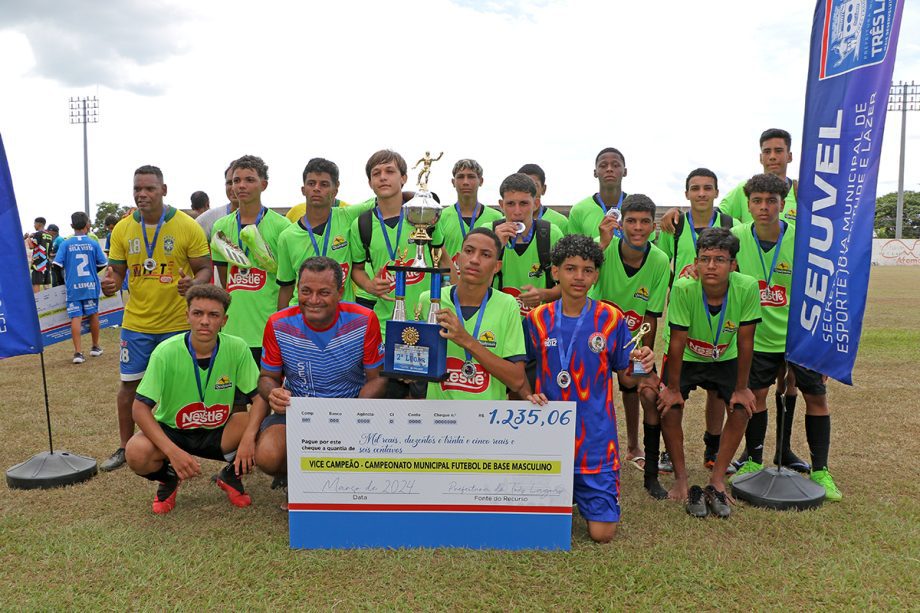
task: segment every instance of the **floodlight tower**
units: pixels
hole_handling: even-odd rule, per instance
[[[897,83],[892,83],[890,87],[888,106],[888,111],[901,111],[901,133],[900,146],[899,177],[897,197],[896,216],[895,238],[902,239],[902,234],[904,191],[905,150],[906,138],[906,111],[920,111],[920,84],[916,84],[912,81],[909,85],[905,80]]]
[[[91,220],[90,212],[88,178],[88,156],[87,133],[87,123],[98,123],[98,97],[72,97],[69,99],[70,109],[70,124],[83,124],[83,150],[84,172],[84,198],[85,212]]]

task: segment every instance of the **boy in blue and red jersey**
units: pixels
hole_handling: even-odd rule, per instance
[[[531,340],[531,349],[537,362],[535,392],[527,398],[538,405],[549,401],[575,401],[577,410],[573,496],[581,515],[586,519],[589,535],[596,542],[609,542],[615,535],[620,515],[619,500],[619,458],[616,421],[613,400],[617,374],[631,386],[640,384],[641,379],[632,375],[631,360],[639,360],[647,373],[654,367],[654,354],[647,346],[631,350],[630,332],[624,314],[614,306],[587,298],[588,292],[597,279],[604,257],[599,245],[588,237],[573,234],[563,237],[551,253],[552,273],[563,291],[560,300],[538,306],[527,315],[526,328]],[[642,403],[654,403],[654,390],[642,388],[640,394]]]

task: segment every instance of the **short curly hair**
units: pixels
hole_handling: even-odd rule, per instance
[[[551,253],[551,263],[555,266],[561,266],[566,259],[577,256],[594,263],[596,268],[600,268],[604,261],[604,255],[598,243],[586,236],[578,234],[571,234],[565,236],[557,242]]]
[[[746,198],[750,198],[751,194],[756,193],[765,193],[778,194],[782,200],[788,195],[789,187],[786,182],[775,175],[762,173],[755,175],[745,183],[743,190]]]

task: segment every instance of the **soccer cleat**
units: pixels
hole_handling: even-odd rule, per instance
[[[803,474],[808,474],[811,470],[811,466],[806,462],[795,455],[791,450],[787,449],[782,453],[782,466]],[[779,453],[775,453],[773,461],[775,465],[780,464],[779,459]]]
[[[703,492],[705,499],[705,504],[708,508],[710,514],[723,519],[727,519],[731,514],[731,510],[727,499],[725,493],[717,490],[712,485],[708,485]]]
[[[83,353],[77,353],[79,352],[75,353],[74,354],[72,362],[75,364],[81,364],[85,362],[85,357]]]
[[[811,474],[811,480],[820,485],[825,489],[825,496],[827,501],[838,501],[842,500],[842,494],[836,485],[832,477],[827,469],[813,471]]]
[[[661,454],[658,464],[659,473],[673,473],[673,465],[667,452]]]
[[[686,507],[686,512],[693,517],[701,518],[705,518],[709,513],[704,495],[704,490],[697,485],[695,485],[690,488]]]
[[[704,466],[706,469],[711,471],[714,467],[716,456],[710,456],[706,455],[704,461]],[[726,467],[725,475],[729,476],[733,475],[737,472],[737,468],[733,461]]]
[[[126,461],[125,458],[125,448],[119,448],[106,460],[99,466],[99,470],[106,472],[112,471],[124,465]]]
[[[103,349],[99,346],[94,346],[91,348],[90,355],[92,357],[97,357],[103,354]]]
[[[152,509],[155,514],[162,515],[169,513],[175,507],[177,491],[179,480],[171,465],[168,469],[168,476],[165,481],[161,481],[154,500],[152,504]]]
[[[764,466],[750,459],[744,462],[734,475],[732,476],[732,480],[740,476],[745,474],[757,472],[763,470]]]
[[[228,463],[221,471],[212,477],[212,480],[226,493],[229,500],[234,506],[242,508],[251,505],[251,497],[245,493],[242,482],[236,474],[232,463]]]

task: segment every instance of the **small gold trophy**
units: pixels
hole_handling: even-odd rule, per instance
[[[626,344],[625,348],[627,348],[631,345],[635,345],[636,350],[641,346],[641,342],[643,338],[651,329],[650,323],[644,322],[640,327],[634,337]],[[632,361],[632,372],[633,376],[640,377],[648,376],[649,374],[642,365],[640,360],[634,358]]]

